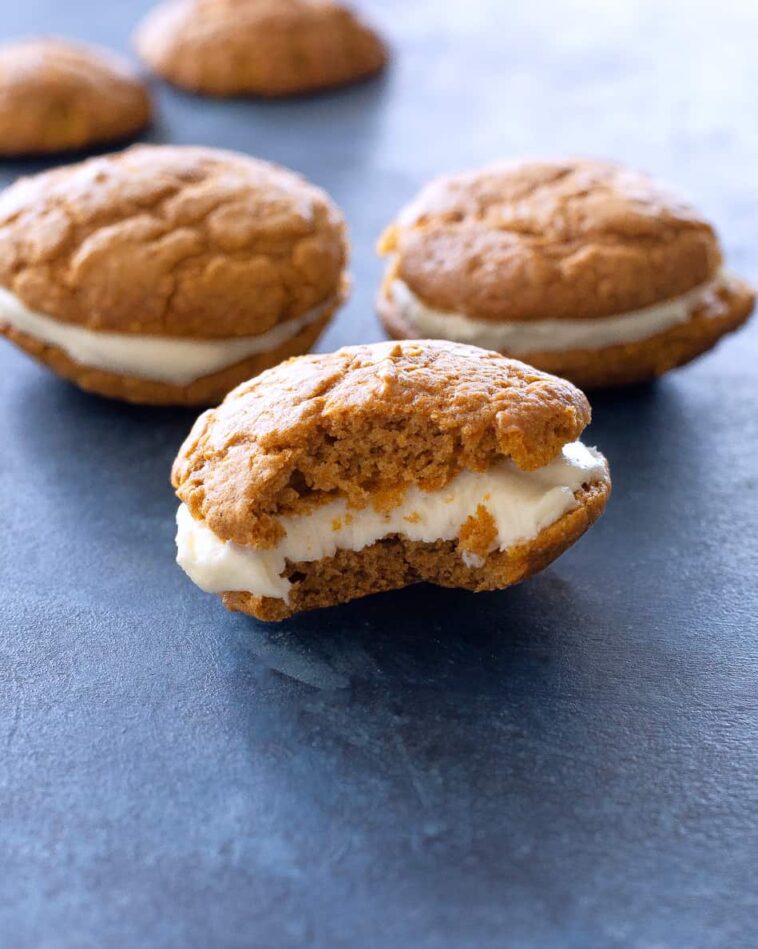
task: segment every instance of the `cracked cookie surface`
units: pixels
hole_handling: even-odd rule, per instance
[[[222,96],[242,94],[276,97],[312,92],[357,81],[379,72],[387,61],[387,52],[382,40],[347,7],[329,0],[167,0],[148,14],[136,33],[135,45],[142,58],[159,74],[176,85],[198,92]]]
[[[590,421],[590,408],[585,396],[569,383],[492,352],[439,340],[415,343],[389,343],[347,347],[333,353],[302,357],[283,363],[235,389],[219,407],[200,416],[177,456],[172,473],[173,486],[194,517],[203,520],[218,537],[241,544],[274,545],[281,535],[277,518],[284,513],[304,512],[340,493],[355,507],[384,500],[389,507],[411,483],[429,490],[441,488],[461,469],[484,470],[497,457],[511,457],[523,470],[533,470],[551,461],[566,443],[575,440]]]
[[[605,161],[575,160],[512,163],[438,179],[429,184],[386,231],[380,243],[381,253],[394,255],[395,273],[429,306],[485,320],[591,319],[635,310],[678,295],[708,280],[720,266],[721,256],[715,232],[697,211],[643,174]]]
[[[137,146],[125,151],[20,180],[0,194],[0,285],[13,292],[30,309],[92,330],[205,338],[256,335],[322,304],[339,292],[348,253],[342,216],[325,193],[286,169],[237,154],[210,149],[175,146]]]
[[[7,43],[0,47],[0,154],[9,155],[41,154],[80,148],[133,136],[150,122],[151,104],[147,88],[126,60],[109,51],[53,38],[29,38]]]

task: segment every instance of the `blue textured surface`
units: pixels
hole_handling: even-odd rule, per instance
[[[192,413],[136,409],[84,396],[3,345],[0,349],[0,852],[0,943],[4,947],[502,947],[744,947],[756,945],[756,614],[758,610],[758,324],[655,387],[596,398],[591,437],[611,459],[616,490],[606,516],[583,542],[543,575],[509,592],[474,596],[420,587],[269,627],[227,612],[193,587],[173,564],[173,500],[166,473]],[[202,101],[158,88],[161,121],[152,139],[234,146],[296,167],[329,189],[348,214],[354,243],[355,294],[323,346],[380,337],[370,306],[381,269],[371,246],[383,224],[430,174],[520,153],[606,153],[676,180],[717,220],[733,266],[758,279],[758,127],[755,116],[757,7],[731,0],[720,3],[445,3],[405,1],[374,5],[397,50],[396,65],[386,80],[316,100],[276,104]],[[146,2],[31,1],[2,10],[5,34],[46,28],[120,46]],[[32,166],[6,164],[4,180]]]

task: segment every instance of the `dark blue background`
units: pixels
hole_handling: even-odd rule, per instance
[[[420,586],[270,627],[231,613],[193,587],[173,563],[174,501],[167,471],[193,413],[133,408],[82,395],[4,344],[0,352],[0,945],[11,947],[742,947],[756,944],[756,613],[758,609],[758,331],[757,324],[655,387],[596,397],[591,436],[611,460],[616,492],[602,522],[551,570],[510,592],[476,596]],[[756,116],[758,7],[743,2],[447,2],[405,0],[372,5],[396,50],[393,71],[382,81],[314,100],[267,104],[197,100],[156,85],[160,118],[151,140],[230,146],[293,166],[326,187],[347,212],[354,245],[354,295],[325,338],[323,348],[380,337],[371,304],[381,271],[372,246],[383,225],[429,175],[513,155],[577,153],[617,157],[677,182],[717,221],[732,266],[758,279],[758,120]],[[3,1],[2,30],[9,35],[43,28],[123,47],[146,2]],[[3,180],[46,163],[1,165]]]

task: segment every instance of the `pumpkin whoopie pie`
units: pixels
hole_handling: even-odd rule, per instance
[[[439,337],[495,349],[588,387],[637,383],[654,378],[710,349],[722,336],[743,324],[753,310],[754,292],[746,282],[724,270],[719,242],[712,227],[698,212],[642,174],[608,162],[587,160],[513,162],[430,182],[385,232],[378,248],[391,259],[378,300],[379,315],[394,338]]]
[[[478,591],[507,587],[544,568],[578,539],[603,511],[611,486],[603,455],[577,440],[591,417],[587,398],[571,384],[492,351],[436,340],[346,347],[333,353],[294,358],[237,387],[219,407],[200,416],[174,462],[172,480],[180,500],[177,540],[179,564],[202,590],[220,594],[226,607],[276,621],[303,610],[328,606],[421,581]]]
[[[116,141],[135,135],[149,123],[151,116],[150,96],[145,85],[127,61],[110,51],[51,37],[19,39],[0,46],[0,154],[8,156],[52,153]]]
[[[346,294],[346,238],[343,217],[325,193],[288,170],[241,155],[205,148],[139,145],[126,151],[20,180],[0,195],[0,332],[56,372],[85,389],[127,401],[158,404],[215,404],[238,383],[286,358],[310,350]]]
[[[387,60],[387,50],[378,35],[347,7],[330,0],[166,0],[149,13],[137,31],[135,45],[142,58],[163,78],[190,91],[220,96],[245,95],[276,97],[310,93],[362,80],[382,70]]]

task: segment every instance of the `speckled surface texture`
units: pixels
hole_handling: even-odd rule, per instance
[[[756,635],[758,551],[758,328],[757,324],[654,387],[596,398],[591,436],[612,462],[615,492],[605,517],[575,549],[540,577],[508,592],[475,596],[420,587],[270,627],[225,612],[216,599],[198,592],[173,564],[173,499],[167,471],[194,413],[132,408],[86,396],[42,371],[6,344],[0,348],[0,816],[0,944],[11,947],[505,947],[749,947],[756,943]],[[381,337],[371,309],[382,266],[371,245],[383,226],[430,175],[498,157],[551,152],[609,154],[679,183],[718,224],[732,266],[758,279],[755,92],[758,9],[746,3],[583,2],[519,4],[387,0],[373,9],[396,49],[396,64],[386,79],[315,100],[263,104],[198,100],[158,87],[160,122],[150,138],[237,148],[289,164],[329,190],[352,223],[355,292],[323,341],[323,348]],[[45,28],[120,47],[148,1],[31,0],[3,9],[4,35]],[[46,163],[0,165],[3,180]]]

